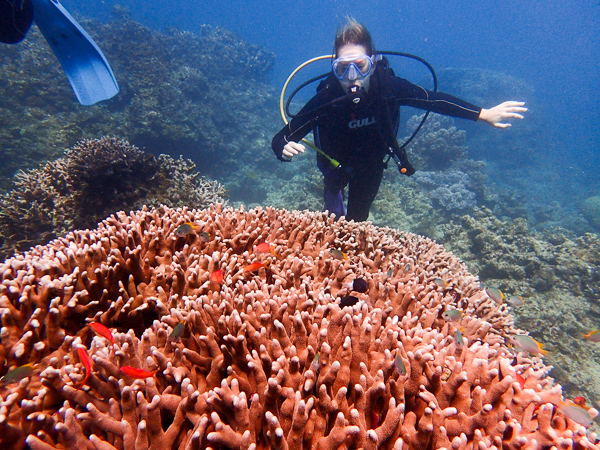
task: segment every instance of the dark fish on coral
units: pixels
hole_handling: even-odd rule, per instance
[[[348,260],[348,258],[347,254],[337,249],[329,249],[330,253],[335,259],[340,260],[344,260],[342,261]]]
[[[8,371],[0,380],[0,383],[5,384],[9,384],[17,382],[27,377],[31,377],[35,370],[35,366],[32,364],[26,364],[21,366],[20,366]]]
[[[172,332],[169,336],[170,339],[175,340],[180,339],[183,334],[185,330],[185,322],[179,322],[174,328]]]
[[[454,309],[453,310],[449,310],[445,311],[442,315],[442,318],[446,321],[451,322],[455,322],[459,321],[462,317],[462,315],[461,311]]]
[[[317,352],[314,357],[312,363],[313,372],[318,373],[320,366],[320,352]]]
[[[505,296],[504,295],[500,290],[500,289],[493,287],[485,287],[485,292],[488,296],[490,298],[498,304],[501,304]]]
[[[394,367],[396,371],[397,371],[399,375],[405,375],[407,372],[404,362],[400,355],[399,351],[396,355],[394,362]]]
[[[107,327],[102,324],[98,322],[92,322],[87,325],[96,333],[96,334],[107,339],[108,340],[113,344],[114,342],[114,338],[111,332]]]
[[[539,354],[547,354],[548,352],[543,349],[543,345],[531,337],[527,335],[513,335],[508,337],[512,344],[524,351],[530,353],[534,355]]]
[[[440,278],[436,278],[432,281],[436,284],[437,287],[444,288],[447,286],[447,282]]]
[[[211,238],[209,234],[208,233],[203,231],[198,234],[199,238],[201,242],[205,243],[209,242]]]
[[[522,297],[515,295],[511,295],[507,297],[506,298],[506,303],[510,305],[512,307],[519,307],[524,305],[524,300]]]
[[[364,279],[360,278],[355,278],[352,282],[348,282],[342,283],[343,287],[352,291],[363,293],[367,292],[369,288],[369,286],[368,282]]]
[[[190,222],[186,222],[178,227],[175,232],[176,237],[185,237],[195,232],[198,228],[198,226]]]
[[[143,379],[152,377],[156,374],[158,370],[151,371],[147,371],[142,369],[135,368],[130,366],[122,366],[119,370],[124,374],[133,378]]]
[[[406,263],[403,270],[406,275],[411,269],[411,265],[410,263]]]
[[[463,330],[462,330],[459,328],[458,327],[455,333],[456,344],[458,349],[462,349],[464,346],[464,341],[462,333]]]
[[[346,295],[340,299],[340,307],[352,306],[356,304],[359,300],[360,299],[356,297],[351,295]]]

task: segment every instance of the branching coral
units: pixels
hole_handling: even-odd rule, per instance
[[[117,209],[136,209],[145,204],[178,206],[185,204],[200,208],[224,201],[225,188],[217,182],[201,178],[192,161],[176,160],[162,154],[158,159],[125,141],[114,138],[104,137],[100,139],[84,140],[65,152],[64,157],[33,170],[19,172],[14,181],[15,188],[3,196],[0,213],[0,257],[14,250],[24,250],[33,245],[43,243],[74,228],[90,228]]]
[[[27,363],[36,363],[34,375],[0,387],[0,442],[40,449],[77,447],[114,448],[322,448],[538,448],[552,445],[594,448],[583,428],[556,411],[562,389],[546,376],[548,369],[539,359],[511,354],[503,343],[505,335],[515,332],[508,312],[487,297],[459,260],[428,239],[315,214],[256,209],[248,212],[219,208],[201,211],[163,208],[110,217],[95,230],[75,231],[52,243],[6,261],[1,267],[2,372]],[[367,280],[369,288],[354,306],[340,308],[339,298],[349,293],[343,282],[357,277]],[[173,233],[182,222],[193,222],[209,239],[194,234],[178,237]],[[114,337],[114,345],[85,326],[90,320],[108,326]],[[443,321],[442,312],[457,308],[463,311],[460,323]],[[253,249],[261,242],[270,242],[273,253],[259,253]],[[349,259],[331,257],[334,249],[344,249]],[[220,270],[225,275],[221,284],[211,275]],[[125,374],[136,369],[146,371],[135,378]],[[90,356],[91,374],[84,366]]]

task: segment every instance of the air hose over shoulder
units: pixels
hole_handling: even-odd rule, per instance
[[[421,121],[412,134],[402,145],[398,144],[395,133],[391,124],[386,134],[390,136],[388,140],[390,157],[394,160],[397,165],[400,173],[411,176],[415,170],[408,160],[406,148],[419,132],[428,117],[430,111],[427,111]],[[289,84],[294,76],[303,68],[314,62],[326,59],[333,59],[335,55],[323,55],[311,59],[298,66],[290,75],[284,84],[280,97],[280,111],[283,121],[287,126],[288,122],[286,115],[292,118],[297,117],[288,110],[292,100],[297,93],[306,86],[315,82],[328,76],[330,72],[326,72],[303,83],[294,90],[288,99],[284,106],[285,94]],[[432,75],[433,85],[433,92],[437,91],[438,83],[436,74],[432,66],[425,60],[415,55],[401,52],[387,51],[379,51],[376,55],[387,55],[405,57],[415,60],[425,65]],[[320,154],[330,162],[334,168],[340,167],[340,163],[328,155],[312,143],[303,138],[303,142],[315,149]],[[320,107],[328,106],[340,100],[336,99],[328,104]],[[388,109],[387,113],[391,120]],[[386,108],[390,107],[386,103]]]

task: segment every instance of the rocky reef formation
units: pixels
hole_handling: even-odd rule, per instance
[[[115,211],[137,209],[145,204],[157,206],[163,204],[175,207],[185,205],[201,209],[225,201],[225,189],[220,183],[202,178],[191,161],[182,159],[175,160],[167,155],[161,155],[157,158],[122,140],[115,138],[105,137],[81,141],[66,152],[65,156],[34,169],[19,172],[14,179],[14,189],[1,197],[0,210],[0,260],[15,251],[22,251],[34,245],[42,244],[75,228],[90,228]]]
[[[592,196],[587,198],[580,203],[579,208],[582,214],[588,222],[592,226],[597,229],[600,229],[600,196]]]
[[[460,261],[429,239],[367,224],[338,221],[319,213],[295,213],[272,209],[239,210],[215,208],[202,211],[162,208],[112,216],[94,230],[77,231],[1,264],[0,302],[2,326],[1,373],[6,375],[0,388],[0,444],[39,450],[75,448],[224,448],[363,448],[367,449],[484,448],[595,448],[596,435],[585,430],[598,411],[579,407],[579,416],[570,413],[561,396],[561,387],[547,377],[548,367],[537,357],[508,349],[505,342],[517,333],[507,309],[490,299]],[[183,222],[194,222],[210,239],[195,234],[179,237],[174,232]],[[353,293],[345,282],[361,278],[367,288]],[[461,312],[451,320],[444,319],[453,310]]]
[[[252,154],[247,163],[259,167],[277,162],[268,152],[270,140],[280,122],[277,114],[275,90],[266,81],[273,65],[274,55],[241,39],[232,32],[203,25],[196,34],[179,31],[165,34],[153,31],[123,16],[120,20],[104,24],[93,21],[81,20],[86,29],[99,44],[110,62],[121,90],[115,98],[90,107],[83,107],[78,104],[58,62],[38,30],[34,26],[26,39],[20,45],[0,46],[0,108],[0,146],[4,163],[0,171],[0,185],[7,191],[12,175],[20,169],[31,168],[60,156],[64,150],[84,138],[117,135],[154,154],[166,153],[177,159],[181,154],[203,168],[203,173],[219,179],[236,169],[242,156]]]
[[[519,326],[530,331],[539,341],[544,342],[549,350],[548,361],[554,365],[553,375],[564,385],[571,396],[583,395],[595,404],[600,404],[600,391],[597,381],[599,371],[600,349],[597,343],[585,340],[583,334],[600,328],[600,240],[597,234],[588,233],[582,236],[575,236],[565,230],[556,229],[538,233],[530,229],[525,220],[500,221],[486,208],[478,208],[473,215],[466,216],[445,226],[445,235],[439,239],[467,263],[470,269],[477,273],[486,285],[497,287],[507,294],[515,294],[523,297],[526,303],[512,311]]]

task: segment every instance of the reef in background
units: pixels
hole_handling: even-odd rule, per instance
[[[280,123],[277,113],[275,89],[266,82],[274,61],[273,54],[243,40],[230,31],[203,25],[197,35],[189,32],[159,33],[123,17],[118,21],[104,24],[89,20],[81,20],[87,30],[99,44],[110,62],[120,86],[120,93],[111,100],[89,107],[79,105],[56,58],[37,29],[33,28],[26,39],[21,44],[0,46],[0,108],[0,154],[4,163],[0,173],[0,189],[8,190],[11,176],[19,169],[35,167],[40,163],[55,159],[80,139],[108,134],[117,135],[154,154],[165,153],[192,159],[205,173],[213,177],[236,169],[242,156],[252,154],[257,165],[272,164],[274,168],[277,161],[267,152],[272,134]]]
[[[180,158],[176,160],[167,155],[161,155],[157,158],[124,141],[114,138],[104,137],[100,139],[84,140],[67,151],[63,157],[31,170],[18,172],[13,182],[13,189],[2,196],[0,206],[0,259],[4,259],[15,250],[22,251],[34,245],[43,244],[74,229],[91,228],[104,218],[117,211],[137,209],[145,205],[189,206],[196,208],[205,208],[212,204],[225,202],[225,188],[218,182],[205,179],[195,169],[193,162]]]

